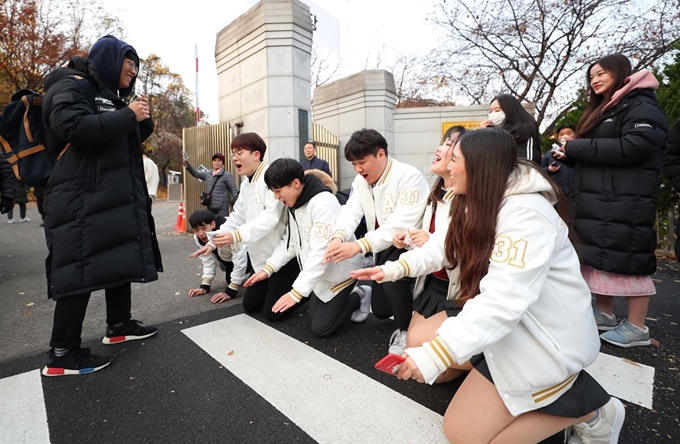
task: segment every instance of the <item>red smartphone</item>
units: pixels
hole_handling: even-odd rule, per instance
[[[390,353],[375,364],[375,368],[391,375],[396,376],[397,373],[401,365],[406,359],[401,356]]]

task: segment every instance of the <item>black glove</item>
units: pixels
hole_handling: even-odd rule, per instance
[[[4,214],[8,212],[12,209],[12,203],[13,199],[6,199],[3,197],[0,201],[0,214]]]

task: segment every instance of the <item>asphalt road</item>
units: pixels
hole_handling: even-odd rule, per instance
[[[0,221],[0,390],[0,444],[16,442],[16,427],[9,417],[33,387],[40,408],[23,411],[18,421],[35,431],[45,427],[47,439],[17,442],[40,443],[199,442],[261,443],[316,442],[348,442],[338,439],[326,439],[323,431],[338,437],[354,426],[352,442],[367,443],[382,441],[371,438],[368,430],[403,431],[405,437],[394,442],[430,443],[432,439],[406,438],[412,424],[359,404],[334,414],[335,398],[324,400],[325,392],[306,393],[313,364],[299,357],[310,351],[332,359],[328,363],[361,383],[368,400],[386,395],[382,390],[398,395],[393,402],[422,407],[441,416],[459,384],[430,387],[397,380],[373,370],[373,363],[384,355],[392,324],[372,317],[364,324],[350,324],[340,334],[324,340],[311,336],[305,312],[286,321],[268,326],[259,315],[253,319],[266,330],[254,330],[251,344],[238,342],[235,326],[250,316],[244,315],[239,300],[214,306],[207,296],[189,299],[186,292],[200,283],[200,261],[187,259],[194,246],[191,236],[174,232],[178,205],[159,202],[154,207],[165,270],[158,282],[133,286],[133,317],[159,326],[159,334],[149,340],[106,347],[100,343],[105,330],[103,297],[92,297],[83,331],[84,346],[113,357],[113,365],[102,372],[75,378],[40,378],[36,371],[43,366],[51,329],[53,302],[46,299],[44,272],[45,243],[35,207],[29,207],[30,223],[7,224],[5,216]],[[611,377],[613,390],[623,393],[636,368],[653,369],[653,380],[646,382],[653,393],[652,407],[623,398],[627,413],[620,443],[680,443],[680,409],[676,392],[680,387],[678,327],[680,320],[679,290],[680,268],[675,262],[661,258],[655,280],[658,293],[652,300],[648,318],[655,346],[624,349],[603,343],[602,352],[634,369]],[[266,366],[277,368],[295,353],[298,370],[275,376],[263,383],[256,376],[266,373],[259,364],[243,374],[226,357],[240,356],[245,349],[258,346],[258,335],[274,333],[272,348],[262,354]],[[287,387],[307,397],[304,402],[291,410],[276,395]],[[12,391],[7,383],[24,376],[29,379],[19,385],[22,395]],[[332,416],[323,420],[320,432],[312,419],[325,409]],[[210,335],[218,347],[224,343],[229,353],[211,351]],[[614,310],[619,317],[625,314],[621,303]],[[368,418],[370,426],[362,425],[361,418]],[[324,399],[320,408],[312,401]],[[215,289],[224,285],[218,278]],[[437,428],[437,418],[430,426]]]

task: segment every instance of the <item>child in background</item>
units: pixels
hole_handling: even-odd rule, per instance
[[[224,292],[219,292],[211,297],[211,303],[221,303],[236,297],[239,286],[243,281],[245,272],[245,253],[242,248],[234,246],[215,249],[209,255],[200,255],[203,267],[202,281],[200,287],[189,290],[189,297],[204,295],[210,291],[212,283],[218,268],[225,272],[227,286]],[[214,215],[210,210],[196,210],[189,216],[189,223],[194,231],[194,239],[199,250],[209,242],[211,233],[217,230],[226,220],[224,216]]]
[[[553,156],[553,151],[549,149],[543,156],[541,160],[541,166],[546,173],[558,184],[567,197],[569,196],[572,177],[573,173],[573,169],[560,161]],[[557,142],[561,147],[568,141],[576,138],[575,126],[568,124],[557,127]]]

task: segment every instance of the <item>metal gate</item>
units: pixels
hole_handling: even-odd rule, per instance
[[[329,165],[333,178],[337,183],[339,178],[338,161],[339,139],[333,134],[317,123],[313,123],[313,140],[316,142],[317,150],[316,154],[319,158],[327,161]]]
[[[241,180],[231,160],[231,130],[229,122],[220,124],[183,128],[183,147],[187,154],[189,163],[196,169],[201,165],[212,171],[212,156],[217,153],[225,155],[225,169],[233,175],[238,188]],[[205,191],[205,183],[200,181],[189,174],[186,169],[183,180],[185,193],[184,201],[185,213],[187,218],[194,210],[207,208],[200,204],[200,194]],[[187,222],[187,232],[193,231]]]

